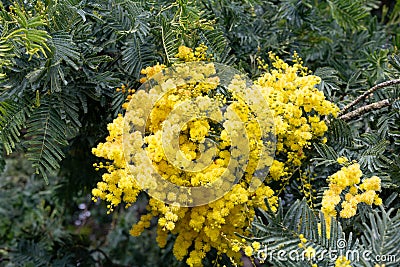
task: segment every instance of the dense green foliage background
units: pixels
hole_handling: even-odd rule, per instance
[[[91,148],[106,137],[106,125],[119,113],[126,96],[114,89],[124,84],[137,89],[142,68],[160,62],[167,65],[172,64],[179,45],[194,46],[205,42],[216,61],[232,65],[254,78],[259,74],[257,58],[268,60],[267,52],[272,51],[287,59],[296,50],[310,69],[324,81],[318,86],[329,99],[342,108],[370,88],[379,83],[400,78],[400,1],[293,0],[271,1],[256,0],[148,1],[105,0],[87,1],[67,0],[51,1],[1,1],[0,6],[0,168],[4,170],[0,180],[0,266],[174,266],[185,265],[174,260],[170,246],[162,250],[157,248],[152,230],[139,238],[129,236],[128,230],[145,208],[139,204],[126,210],[122,208],[112,215],[106,215],[106,207],[91,202],[90,191],[101,178],[91,165],[97,160],[91,155]],[[312,149],[307,168],[316,175],[315,180],[316,188],[323,187],[326,177],[336,168],[331,165],[341,155],[358,160],[367,175],[377,175],[384,179],[382,197],[394,196],[400,192],[400,91],[398,85],[382,87],[354,108],[377,102],[388,101],[384,107],[358,115],[348,121],[332,120],[327,145]],[[294,200],[302,197],[302,192],[297,189],[298,181],[295,177],[282,196],[286,209]],[[387,203],[388,208],[398,209],[398,199]]]

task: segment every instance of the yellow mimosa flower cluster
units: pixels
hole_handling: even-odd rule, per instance
[[[317,76],[311,75],[306,67],[302,66],[302,62],[296,53],[293,56],[293,65],[289,65],[273,53],[269,53],[270,60],[272,61],[272,68],[260,61],[260,68],[267,71],[255,83],[261,86],[264,97],[267,99],[271,111],[273,114],[276,130],[277,144],[276,158],[270,170],[270,177],[274,180],[284,180],[291,175],[294,169],[301,165],[302,160],[306,158],[304,151],[313,141],[320,140],[325,143],[324,134],[328,128],[323,117],[330,115],[337,116],[339,110],[337,106],[325,99],[324,93],[315,87],[322,80]]]
[[[207,51],[208,47],[203,44],[201,44],[197,47],[196,47],[194,51],[192,49],[185,46],[180,46],[178,49],[178,54],[175,56],[179,59],[185,62],[202,61],[210,61],[212,60],[212,56],[211,54],[207,54]]]
[[[349,162],[344,158],[339,158],[338,161],[346,164],[339,171],[328,177],[329,185],[329,189],[324,192],[322,200],[322,205],[321,210],[325,217],[328,237],[330,236],[330,228],[332,217],[337,217],[337,208],[340,202],[341,204],[341,209],[339,215],[342,218],[350,218],[356,215],[358,203],[364,203],[368,205],[382,205],[382,200],[376,192],[381,190],[381,181],[379,177],[375,176],[369,178],[365,178],[361,183],[361,178],[363,174],[358,163],[354,163]]]
[[[170,76],[164,65],[157,65],[143,69],[141,83],[153,79],[156,84],[162,76],[167,81],[157,87],[165,92],[160,98],[156,88],[148,90],[129,91],[128,102],[124,103],[125,115],[121,115],[108,125],[109,136],[92,151],[94,155],[105,159],[108,163],[94,166],[107,169],[102,180],[92,192],[95,201],[99,198],[109,201],[109,211],[122,202],[128,206],[136,202],[138,194],[142,191],[154,192],[148,196],[147,212],[132,228],[130,233],[135,236],[140,235],[145,228],[150,228],[152,218],[157,218],[157,241],[160,247],[166,246],[168,234],[176,235],[173,252],[178,261],[185,259],[188,266],[202,266],[202,261],[211,249],[215,249],[218,255],[226,254],[232,261],[239,263],[242,256],[240,249],[249,256],[261,246],[258,242],[248,246],[235,234],[246,235],[254,216],[256,207],[266,209],[265,199],[275,211],[277,207],[277,197],[268,184],[268,180],[278,180],[289,177],[294,168],[300,166],[305,156],[303,150],[314,140],[322,140],[327,127],[322,117],[329,115],[337,115],[337,107],[325,99],[323,94],[314,87],[321,79],[309,74],[296,55],[293,67],[270,53],[274,68],[267,71],[256,83],[273,114],[273,121],[277,138],[277,160],[259,155],[270,155],[271,151],[267,147],[262,132],[273,131],[273,126],[263,114],[256,115],[253,111],[258,103],[247,103],[242,93],[247,83],[239,76],[234,77],[227,88],[228,94],[221,93],[218,87],[220,79],[214,75],[216,71],[213,63],[192,67],[176,65],[174,70],[178,77]],[[192,202],[190,191],[200,187],[211,188],[216,195],[221,191],[226,193],[212,202],[197,206],[183,206],[173,203]],[[194,50],[181,46],[176,56],[179,62],[205,61],[212,57],[206,53],[207,47],[202,45]],[[255,174],[264,166],[270,166],[270,173],[266,182],[256,180],[256,190],[249,190]],[[191,189],[187,195],[168,190],[167,183]],[[197,111],[206,111],[207,117],[186,118],[184,114]],[[240,175],[236,175],[236,167],[244,162],[248,164]],[[236,181],[219,179],[229,171]],[[155,176],[159,177],[166,184],[153,182]],[[247,142],[234,142],[242,139],[245,134]],[[191,77],[182,82],[182,76]],[[220,113],[220,107],[224,107],[225,113]],[[196,104],[186,104],[194,99]],[[218,125],[217,121],[224,121],[223,125]],[[165,138],[176,142],[165,142]],[[202,162],[203,158],[213,160]],[[252,91],[245,91],[250,96]]]

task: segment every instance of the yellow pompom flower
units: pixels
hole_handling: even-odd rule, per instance
[[[360,184],[360,189],[364,190],[368,190],[379,191],[381,190],[381,182],[380,178],[376,176],[372,176],[371,178],[364,179],[361,185]]]
[[[244,250],[244,252],[246,256],[251,257],[253,252],[253,248],[250,246],[246,246]]]
[[[351,264],[350,260],[348,260],[345,256],[341,256],[337,258],[335,262],[335,267],[351,267],[350,262]]]
[[[337,160],[337,161],[339,164],[343,164],[348,162],[348,159],[345,157],[339,157]]]
[[[261,248],[261,244],[259,242],[255,241],[252,243],[252,247],[253,247],[255,251],[257,251]]]

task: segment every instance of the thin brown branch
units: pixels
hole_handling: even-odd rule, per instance
[[[374,86],[364,93],[358,97],[353,101],[343,108],[339,114],[339,116],[344,116],[348,110],[359,103],[366,98],[371,94],[377,90],[381,88],[387,87],[393,85],[400,84],[400,79],[394,79],[396,80],[392,80],[380,83]]]
[[[340,116],[339,118],[345,121],[348,121],[356,117],[358,117],[368,112],[373,110],[377,110],[391,105],[390,101],[389,99],[386,99],[367,105],[361,107],[353,111]]]

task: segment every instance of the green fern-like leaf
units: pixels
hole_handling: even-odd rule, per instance
[[[216,62],[218,62],[226,64],[233,64],[236,58],[232,55],[230,55],[230,48],[227,40],[224,36],[222,31],[218,30],[206,30],[200,32],[201,43],[202,42],[207,46],[210,53],[213,54],[213,57]]]
[[[57,95],[58,100],[57,105],[59,109],[59,114],[61,115],[61,119],[65,122],[67,129],[68,134],[71,138],[77,133],[82,125],[79,119],[79,110],[78,103],[79,101],[75,93],[70,91],[64,90],[67,92],[62,92]]]
[[[48,173],[59,169],[59,162],[63,159],[64,154],[61,148],[67,144],[66,137],[66,126],[65,122],[61,117],[59,111],[54,107],[50,101],[46,101],[33,111],[27,123],[27,130],[25,146],[27,147],[27,158],[31,161],[36,173],[42,176],[48,184]]]
[[[55,62],[57,62],[57,64],[60,60],[64,60],[65,62],[76,70],[79,68],[77,64],[79,64],[80,57],[80,53],[76,45],[73,41],[71,35],[65,32],[57,32],[52,34],[52,43],[54,47],[55,52],[54,50],[55,56],[54,54]]]
[[[13,252],[11,260],[15,266],[38,266],[36,267],[44,266],[48,266],[49,256],[43,245],[30,240],[23,240],[25,239],[19,241],[17,251]]]
[[[126,35],[132,35],[144,42],[145,37],[149,34],[150,28],[149,21],[150,13],[143,8],[143,4],[139,1],[133,1],[115,0],[108,3],[108,8],[111,12],[104,18],[107,20],[108,27],[110,27],[117,31],[119,34]]]
[[[328,145],[332,146],[333,147],[335,151],[340,151],[345,148],[348,147],[352,146],[354,141],[353,135],[350,127],[345,121],[338,119],[334,119],[330,122],[329,126],[329,130],[327,133]]]
[[[400,186],[400,156],[396,156],[393,161],[393,165],[392,163],[387,171],[388,174],[390,175],[391,181],[399,186]]]
[[[327,166],[329,165],[336,164],[336,161],[339,156],[337,152],[331,147],[325,144],[319,144],[313,143],[314,147],[318,153],[321,157],[319,158],[315,158],[315,159],[318,163],[317,162],[317,166],[323,165]]]
[[[284,0],[286,1],[282,1],[281,7],[279,11],[279,16],[281,16],[288,19],[288,23],[293,27],[299,27],[303,25],[304,21],[304,14],[308,11],[309,11],[310,6],[306,1],[296,0]]]
[[[331,67],[322,67],[317,69],[313,74],[321,78],[321,82],[317,86],[319,90],[323,91],[325,95],[331,98],[335,91],[337,91],[339,88],[343,83],[338,76],[339,72],[335,69]]]
[[[183,44],[183,42],[178,33],[178,31],[175,27],[170,24],[167,18],[167,17],[162,15],[161,17],[160,15],[160,23],[161,41],[164,52],[166,59],[166,63],[172,63],[175,56],[178,50],[178,47]]]
[[[91,15],[86,12],[83,9],[84,2],[72,0],[65,1],[52,1],[48,2],[47,11],[51,19],[49,22],[49,26],[55,31],[67,31],[71,29],[71,25],[75,26],[73,30],[79,31],[78,25],[83,22],[87,21],[86,15],[87,16]]]
[[[0,81],[6,78],[6,74],[4,73],[3,72],[3,67],[12,65],[12,61],[11,60],[14,56],[13,48],[11,44],[5,40],[3,39],[5,38],[0,37]]]
[[[6,36],[3,38],[11,40],[16,43],[25,48],[27,53],[31,56],[40,56],[39,51],[46,57],[50,49],[48,45],[48,41],[51,37],[48,32],[38,28],[46,25],[46,21],[43,15],[37,15],[33,16],[25,11],[19,4],[15,2],[12,10],[9,14],[12,19],[12,23],[14,23],[19,26],[14,29]],[[0,7],[4,8],[3,6]]]
[[[356,0],[358,1],[336,0],[331,0],[333,1],[328,1],[331,11],[333,17],[339,25],[345,29],[355,30],[362,29],[363,24],[359,22],[364,18],[368,16],[368,8],[364,5],[362,1]]]
[[[398,72],[400,72],[400,54],[394,54],[389,57],[389,61],[392,67]],[[400,14],[400,2],[398,2],[399,10],[399,16]]]
[[[138,38],[134,37],[126,43],[126,44],[123,48],[122,52],[122,56],[123,66],[126,73],[133,75],[137,79],[139,79],[141,69],[145,68],[144,67],[152,65],[157,59],[154,54],[155,46],[150,44],[144,43]]]
[[[124,93],[120,92],[114,92],[112,101],[111,106],[112,104],[112,109],[114,113],[114,117],[115,117],[120,113],[122,113],[122,105],[125,101],[126,100],[126,96]]]
[[[0,103],[0,142],[5,150],[6,154],[10,154],[15,148],[16,144],[20,142],[20,130],[25,126],[26,119],[30,112],[30,108],[29,104],[23,101],[19,102],[9,99]]]
[[[359,156],[359,160],[360,166],[364,169],[368,169],[372,173],[379,171],[392,163],[392,161],[384,155],[386,149],[388,144],[387,140],[383,140],[375,133],[370,132],[362,134],[360,139],[357,139],[360,141],[359,145],[363,150]]]
[[[52,54],[48,60],[47,59],[46,65],[28,74],[28,78],[31,82],[35,82],[39,81],[45,77],[45,83],[44,87],[46,88],[49,83],[50,85],[50,91],[54,93],[55,92],[62,92],[62,87],[68,84],[68,78],[66,75],[65,66],[62,66],[64,62],[71,67],[76,71],[78,70],[80,63],[80,52],[76,45],[72,40],[72,37],[68,33],[62,32],[53,33],[51,42],[52,46]]]
[[[400,252],[399,244],[400,240],[400,233],[398,230],[400,226],[400,213],[394,214],[396,210],[390,209],[386,212],[382,205],[380,208],[376,209],[369,213],[364,215],[363,225],[364,227],[363,235],[361,236],[362,246],[371,252],[369,256],[370,260],[364,258],[360,258],[364,266],[375,266],[375,264],[380,264],[384,263],[386,267],[392,267],[399,266],[400,262],[400,258],[398,256]],[[377,261],[377,259],[389,259],[390,256],[390,260]]]

